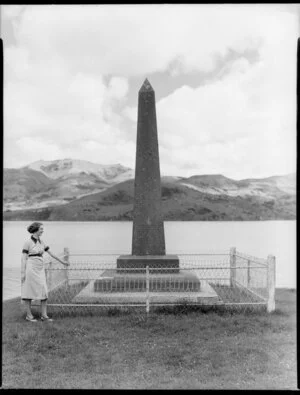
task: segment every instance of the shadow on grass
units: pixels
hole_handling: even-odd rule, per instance
[[[199,314],[224,316],[243,315],[250,315],[263,316],[267,315],[265,306],[238,306],[227,306],[221,305],[215,306],[179,304],[180,305],[168,306],[166,305],[150,307],[150,311],[147,315],[145,306],[136,307],[126,306],[119,307],[113,306],[79,306],[63,306],[57,307],[49,306],[48,310],[51,314],[53,318],[58,317],[91,316],[101,316],[116,317],[132,315],[130,316],[136,316],[169,315],[181,316],[184,315]],[[280,310],[277,312],[270,313],[279,316],[287,316],[288,314]]]
[[[290,316],[290,313],[279,308],[276,308],[275,310],[270,313],[269,314],[273,316],[277,316],[288,317]]]
[[[207,314],[226,315],[248,314],[261,315],[266,315],[266,310],[265,306],[237,306],[215,305],[188,305],[180,304],[182,305],[170,306],[162,306],[154,309],[155,313],[161,314],[172,315],[185,315],[193,313]]]

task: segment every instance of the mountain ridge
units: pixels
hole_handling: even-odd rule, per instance
[[[77,198],[105,190],[108,187],[127,179],[133,177],[133,170],[120,164],[103,165],[76,159],[59,159],[61,160],[47,161],[40,160],[29,164],[18,169],[4,169],[4,210],[11,210],[24,209],[25,207],[38,208],[54,205],[65,204]],[[34,181],[35,176],[30,179],[29,174],[35,174],[38,179],[37,173],[47,181],[49,186],[41,187],[39,191],[32,191],[31,185]],[[27,174],[28,189],[25,184],[18,181],[17,173],[22,180],[22,174]]]
[[[86,160],[74,159],[67,158],[51,161],[45,161],[41,160],[37,161],[25,166],[25,168],[30,168],[37,171],[41,172],[50,178],[56,179],[69,174],[79,174],[77,173],[96,174],[101,180],[101,178],[106,181],[113,179],[117,176],[123,173],[132,169],[125,167],[120,164],[113,164],[109,165],[97,164]]]
[[[38,161],[18,169],[4,169],[4,219],[10,220],[30,217],[57,220],[128,220],[132,219],[134,185],[134,170],[119,164],[115,165],[100,165],[85,161],[65,159],[54,161]],[[164,218],[172,220],[223,220],[296,219],[296,174],[291,173],[285,176],[272,176],[265,178],[234,180],[220,174],[204,175],[195,175],[190,177],[168,176],[162,176],[162,202]],[[18,207],[17,211],[11,207]],[[108,170],[105,174],[102,169]]]

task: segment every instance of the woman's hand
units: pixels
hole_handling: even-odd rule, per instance
[[[59,262],[65,266],[69,266],[70,264],[67,262],[62,260],[50,251],[48,249],[47,252],[51,257],[55,259]]]
[[[26,276],[27,275],[23,274],[21,276],[21,283],[23,284],[25,281]]]

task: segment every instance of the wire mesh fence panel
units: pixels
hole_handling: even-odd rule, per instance
[[[72,309],[96,307],[110,308],[114,307],[144,307],[144,311],[156,306],[185,305],[202,306],[206,305],[215,306],[227,306],[249,308],[266,305],[269,293],[268,286],[268,266],[266,261],[240,253],[236,253],[233,267],[230,253],[202,254],[178,254],[179,262],[178,267],[168,267],[162,263],[151,264],[143,262],[137,266],[135,261],[125,267],[117,267],[118,254],[110,254],[74,252],[67,256],[70,265],[66,268],[59,264],[51,263],[46,268],[46,276],[49,293],[48,306],[64,309]]]
[[[51,261],[45,265],[46,280],[47,282],[48,291],[52,291],[66,282],[68,277],[67,274],[67,269],[63,268],[61,264],[55,261]]]
[[[267,301],[268,297],[268,269],[267,260],[256,258],[237,252],[236,259],[236,269],[235,280],[236,286],[243,288],[250,292],[253,296],[253,298],[257,298],[263,301]]]

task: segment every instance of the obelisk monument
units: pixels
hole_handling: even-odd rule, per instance
[[[155,93],[147,78],[139,91],[136,154],[134,204],[133,217],[132,255],[165,255],[165,240],[161,206],[161,185],[157,129],[155,99]]]
[[[132,255],[126,255],[120,256],[117,260],[117,268],[145,268],[147,264],[150,267],[170,267],[179,268],[179,260],[177,255],[165,255],[165,240],[161,198],[161,184],[157,128],[155,98],[155,93],[149,81],[146,79],[139,91],[138,104],[138,113],[135,174],[133,218],[132,251]]]

